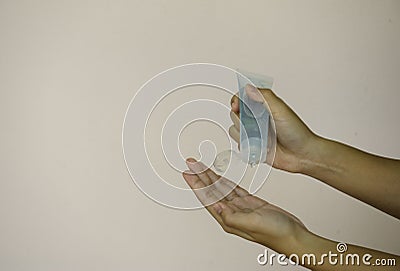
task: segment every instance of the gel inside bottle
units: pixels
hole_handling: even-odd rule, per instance
[[[237,76],[239,92],[240,108],[240,152],[238,154],[230,150],[223,151],[218,154],[214,162],[214,168],[220,172],[225,171],[232,159],[239,159],[243,162],[248,164],[252,167],[265,161],[267,157],[268,131],[270,114],[269,113],[266,106],[261,101],[257,101],[249,97],[246,91],[246,85],[251,85],[260,88],[272,88],[273,81],[272,78],[240,70],[238,70]]]
[[[265,101],[256,101],[249,97],[248,93],[250,84],[260,88],[271,88],[271,84],[266,80],[262,80],[260,76],[248,73],[244,73],[247,78],[238,75],[239,94],[240,104],[240,121],[241,125],[240,134],[240,156],[242,161],[247,163],[252,167],[261,162],[266,161],[267,151],[268,134],[269,120],[269,113],[266,107],[263,103]],[[262,95],[256,92],[254,96],[260,96]],[[246,92],[246,85],[248,85]],[[256,88],[254,91],[258,91]]]

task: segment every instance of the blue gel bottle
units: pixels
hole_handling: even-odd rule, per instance
[[[266,106],[262,102],[251,99],[246,92],[246,85],[250,84],[258,88],[266,88],[271,89],[273,82],[272,78],[240,70],[237,70],[238,72],[237,76],[239,89],[240,109],[240,151],[239,155],[241,160],[253,167],[255,165],[266,161],[267,156],[268,134],[269,121],[270,115]]]

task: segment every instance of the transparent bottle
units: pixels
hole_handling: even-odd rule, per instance
[[[274,128],[270,121],[271,117],[267,105],[259,92],[249,98],[248,92],[250,88],[245,86],[250,85],[259,88],[264,88],[271,89],[273,84],[273,79],[267,76],[256,74],[241,70],[237,70],[236,74],[237,78],[239,93],[240,123],[240,151],[237,153],[231,150],[226,150],[219,153],[214,162],[214,167],[217,171],[222,172],[226,170],[231,162],[239,160],[253,167],[258,164],[270,160],[272,154],[272,160],[275,152],[275,140],[271,140],[268,136],[275,136],[275,131],[270,131],[270,127]],[[267,151],[273,149],[273,154]],[[258,95],[259,99],[253,98]]]

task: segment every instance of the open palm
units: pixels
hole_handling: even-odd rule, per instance
[[[203,164],[193,159],[188,159],[187,164],[190,170],[183,173],[183,177],[193,190],[200,201],[204,204],[211,215],[215,218],[225,231],[278,250],[288,242],[292,242],[293,237],[299,233],[307,230],[300,220],[288,212],[257,197],[248,193],[248,192],[239,186],[225,178],[221,177],[208,168]]]

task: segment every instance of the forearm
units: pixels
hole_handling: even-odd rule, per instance
[[[376,156],[364,152],[346,145],[336,142],[318,137],[313,145],[313,150],[308,158],[302,161],[302,173],[312,176],[337,189],[396,217],[400,218],[400,161]]]

